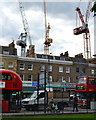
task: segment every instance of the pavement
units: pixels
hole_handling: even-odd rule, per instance
[[[50,111],[52,112],[48,111],[47,110],[45,114],[44,111],[27,111],[24,109],[23,108],[20,112],[16,113],[2,113],[0,116],[32,116],[35,115],[33,116],[38,115],[48,115],[59,114],[57,115],[64,114],[80,114],[84,113],[82,114],[89,113],[96,113],[96,110],[88,109],[84,109],[78,108],[78,112],[74,111],[75,112],[71,111],[74,109],[71,107],[65,107],[64,110],[56,111],[52,111],[54,112]]]

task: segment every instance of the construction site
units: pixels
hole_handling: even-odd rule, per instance
[[[29,29],[29,24],[26,16],[26,10],[24,6],[23,2],[19,2],[19,7],[22,20],[22,26],[23,30],[18,37],[18,40],[14,40],[6,46],[4,45],[0,46],[0,69],[6,69],[14,71],[19,74],[22,80],[23,86],[23,91],[22,89],[23,96],[28,96],[34,92],[37,88],[38,77],[38,73],[41,74],[46,70],[47,76],[48,76],[47,81],[47,87],[49,91],[48,96],[50,98],[61,98],[62,96],[67,99],[70,95],[70,94],[74,93],[75,89],[76,80],[78,76],[96,76],[96,37],[94,36],[94,46],[91,46],[91,38],[89,26],[90,14],[94,14],[95,15],[90,17],[93,17],[95,24],[96,14],[96,2],[94,2],[90,0],[87,2],[87,7],[85,10],[85,14],[80,11],[82,11],[80,7],[79,6],[74,9],[74,11],[76,14],[76,21],[74,21],[74,25],[75,25],[73,29],[71,29],[73,37],[74,36],[78,40],[80,35],[81,36],[83,37],[80,37],[83,44],[82,46],[79,46],[79,43],[74,45],[76,47],[75,52],[77,52],[77,46],[79,50],[79,51],[83,51],[73,56],[73,57],[69,56],[69,51],[65,49],[67,51],[59,53],[59,55],[53,55],[55,52],[55,45],[53,45],[55,41],[56,40],[50,37],[51,35],[52,37],[51,30],[52,32],[51,24],[48,20],[47,13],[48,10],[46,6],[49,3],[44,0],[42,3],[43,5],[43,14],[44,19],[43,23],[44,33],[43,49],[43,53],[38,52],[37,53],[35,49],[41,47],[40,42],[37,41],[38,45],[34,45],[34,42],[31,37],[32,36]],[[57,44],[56,53],[58,50],[59,42],[57,42],[58,46]],[[52,47],[53,47],[53,49],[54,53],[50,52]],[[19,47],[19,51],[20,55],[18,55],[18,49]],[[68,37],[70,37],[70,33],[68,33]],[[93,55],[92,49],[94,49],[94,53]],[[96,26],[94,24],[94,29],[95,29]],[[74,47],[72,46],[68,46],[72,48]],[[94,35],[96,31],[94,30]],[[38,32],[36,35],[38,36]],[[34,19],[34,16],[33,18],[30,19]],[[73,43],[69,43],[72,44],[73,46]],[[39,89],[42,89],[42,85],[41,88]],[[80,4],[79,1],[78,4]],[[62,42],[61,45],[62,47]]]

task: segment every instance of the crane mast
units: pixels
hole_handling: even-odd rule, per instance
[[[91,3],[93,2],[90,1],[89,0],[87,9],[86,14],[85,20],[84,22],[83,16],[79,7],[76,8],[77,13],[78,12],[80,20],[81,20],[82,24],[83,25],[79,27],[74,29],[73,30],[74,35],[78,35],[83,33],[84,47],[84,55],[86,59],[87,57],[87,59],[91,57],[91,47],[90,38],[90,34],[88,26],[88,20],[90,15]]]
[[[51,29],[50,26],[49,22],[47,27],[47,23],[46,14],[46,9],[45,0],[44,1],[44,10],[45,24],[45,36],[44,49],[44,54],[49,55],[49,45],[50,47],[52,42],[53,42],[52,38],[49,38],[49,30]]]
[[[94,17],[93,15],[94,19],[94,57],[96,57],[96,34],[95,36],[96,32],[96,24],[95,26],[96,22],[96,0],[94,1],[94,5],[92,7],[91,12],[94,12]]]
[[[28,24],[25,13],[23,4],[21,3],[23,2],[19,2],[19,6],[21,14],[23,25],[24,29],[24,33],[21,33],[18,39],[20,40],[17,41],[17,45],[21,46],[21,56],[25,56],[26,52],[26,45],[27,47],[26,41],[28,38],[29,42],[30,46],[29,44],[29,49],[31,49],[33,45],[32,44],[32,43],[29,30]]]

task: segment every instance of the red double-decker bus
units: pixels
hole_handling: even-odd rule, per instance
[[[0,93],[1,91],[0,96],[0,104],[2,112],[16,112],[20,110],[21,108],[21,97],[22,85],[22,81],[18,74],[10,70],[2,70],[1,68],[0,73]]]
[[[78,77],[76,85],[76,89],[75,90],[78,96],[78,105],[83,106],[90,107],[90,103],[95,101],[96,103],[96,77],[91,76],[93,77],[89,76],[81,76],[79,77]]]

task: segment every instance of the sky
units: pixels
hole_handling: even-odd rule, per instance
[[[53,43],[51,45],[49,49],[49,52],[53,55],[59,56],[60,54],[65,52],[67,51],[69,52],[69,56],[74,57],[76,54],[83,53],[84,50],[82,49],[84,48],[83,41],[83,35],[74,35],[73,33],[73,29],[76,28],[76,10],[75,12],[76,7],[80,7],[81,11],[84,16],[84,20],[88,3],[87,0],[79,2],[70,0],[67,2],[64,0],[47,0],[46,5],[47,23],[50,23],[51,28],[50,31],[49,37],[53,39]],[[20,33],[24,32],[23,24],[21,15],[19,7],[19,4],[17,0],[13,2],[12,1],[12,0],[4,0],[0,2],[0,45],[7,46],[14,40],[16,45],[16,41],[17,41],[20,34]],[[24,7],[25,13],[29,28],[30,36],[31,36],[32,44],[35,45],[35,52],[38,53],[43,54],[44,52],[45,31],[44,14],[44,5],[43,0],[39,0],[27,1],[22,0],[22,3]],[[91,45],[92,56],[94,53],[94,22],[93,13],[90,13],[89,24],[90,35]],[[17,49],[19,57],[21,53],[21,49],[19,46],[15,45],[15,46]],[[78,18],[78,28],[79,26],[79,16]],[[29,43],[27,40],[27,49],[29,44]]]

